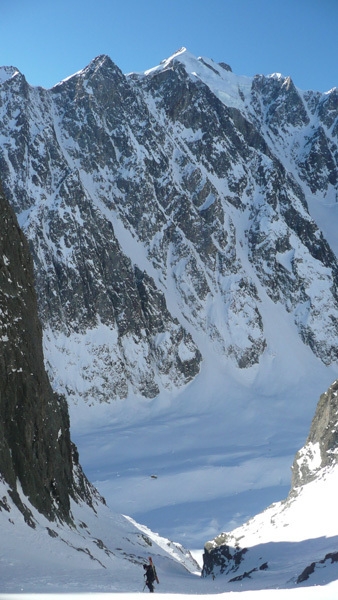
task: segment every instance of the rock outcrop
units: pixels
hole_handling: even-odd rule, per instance
[[[35,525],[30,511],[25,504],[25,498],[42,514],[50,520],[71,521],[70,500],[84,501],[91,505],[94,496],[99,497],[87,481],[78,462],[78,453],[70,438],[68,408],[65,398],[53,392],[44,365],[42,346],[42,330],[38,315],[32,260],[27,242],[19,227],[14,213],[0,188],[0,349],[0,472],[8,487],[8,493],[21,511],[30,525]],[[3,497],[2,506],[6,503]]]
[[[329,388],[319,399],[308,437],[304,446],[296,455],[292,468],[292,489],[295,493],[298,488],[314,480],[325,467],[333,466],[338,463],[338,379]]]

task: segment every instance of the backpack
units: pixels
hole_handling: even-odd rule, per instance
[[[152,583],[154,582],[156,577],[155,578],[154,567],[151,565],[150,565],[147,571],[148,571],[148,580]]]

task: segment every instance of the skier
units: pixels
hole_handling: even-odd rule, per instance
[[[153,593],[154,591],[154,584],[153,586],[155,579],[158,584],[159,584],[159,579],[158,579],[155,566],[153,564],[152,559],[153,558],[149,557],[149,564],[144,564],[143,567],[145,571],[144,578],[145,576],[146,580],[145,585],[149,588],[149,592]]]

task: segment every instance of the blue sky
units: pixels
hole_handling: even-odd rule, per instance
[[[123,72],[140,71],[153,67],[183,46],[197,56],[203,56],[228,63],[236,74],[249,76],[277,72],[291,76],[296,86],[304,90],[310,89],[324,92],[338,85],[338,0],[0,0],[1,15],[0,26],[0,65],[15,65],[26,77],[30,84],[50,87],[62,79],[83,68],[98,54],[108,54]]]

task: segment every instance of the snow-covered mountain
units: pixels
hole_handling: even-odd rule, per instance
[[[31,245],[35,266],[36,280],[48,370],[55,389],[76,400],[81,397],[92,403],[126,397],[131,391],[153,398],[163,389],[178,389],[195,377],[209,349],[243,369],[257,365],[274,343],[267,321],[268,306],[278,307],[277,313],[288,315],[299,337],[325,365],[337,364],[337,258],[307,208],[312,204],[336,206],[338,173],[337,158],[337,89],[325,94],[299,92],[288,77],[276,76],[247,78],[235,76],[227,65],[196,58],[183,49],[157,67],[142,74],[123,75],[107,56],[98,56],[89,66],[49,90],[31,87],[17,68],[5,67],[1,72],[0,165],[4,187]]]
[[[54,391],[66,395],[70,409],[71,429],[80,450],[81,465],[115,512],[129,515],[166,537],[193,548],[243,522],[289,489],[289,468],[294,454],[305,439],[318,396],[337,376],[337,252],[338,127],[337,88],[325,94],[300,91],[283,75],[239,77],[226,64],[195,57],[183,49],[148,72],[124,75],[106,55],[95,58],[87,67],[49,90],[31,87],[16,67],[0,68],[0,174],[6,194],[29,241],[35,269],[35,282],[43,331],[45,363]],[[117,526],[120,552],[130,552],[129,525],[141,560],[148,547],[139,548],[141,526],[112,518],[112,537],[103,538],[102,555],[111,545]],[[163,561],[163,571],[174,576],[176,567]],[[102,516],[102,529],[107,533],[111,517]],[[132,577],[136,583],[140,564],[136,564]],[[189,581],[185,590],[200,589]]]

